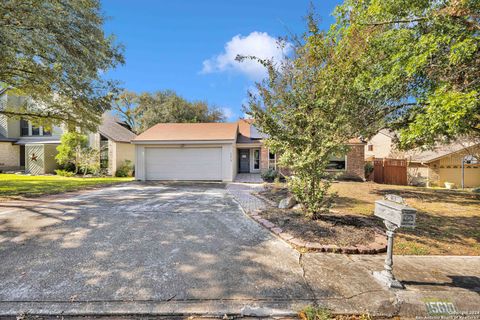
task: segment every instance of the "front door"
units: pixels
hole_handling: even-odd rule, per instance
[[[25,146],[23,145],[21,145],[19,149],[20,149],[20,165],[21,167],[25,167]]]
[[[249,149],[239,149],[239,173],[249,173],[250,171],[250,156]]]

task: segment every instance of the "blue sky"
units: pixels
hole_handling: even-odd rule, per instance
[[[125,45],[126,64],[108,73],[110,77],[120,80],[124,88],[137,92],[171,89],[189,100],[205,100],[214,105],[225,110],[231,122],[243,116],[241,105],[246,101],[246,92],[263,74],[261,68],[252,62],[241,65],[232,60],[238,53],[280,58],[282,53],[275,45],[275,38],[292,33],[301,34],[305,29],[305,22],[303,18],[306,14],[309,6],[309,0],[234,0],[157,0],[102,0],[102,9],[109,18],[105,26],[106,32],[115,34],[119,42]],[[333,21],[331,13],[339,1],[329,0],[316,0],[314,4],[322,20],[322,27],[327,28]]]

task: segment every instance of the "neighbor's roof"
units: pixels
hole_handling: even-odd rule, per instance
[[[354,139],[350,139],[348,142],[348,144],[365,144],[367,143],[363,140],[359,138],[352,138]]]
[[[134,139],[133,142],[144,141],[197,141],[234,140],[236,139],[238,124],[236,123],[161,123],[152,127],[141,134]]]
[[[123,142],[130,143],[136,136],[136,134],[129,130],[124,126],[115,118],[109,115],[104,115],[102,119],[102,123],[99,127],[98,132],[107,138],[116,142]]]
[[[434,161],[454,153],[464,150],[468,150],[468,148],[472,147],[479,144],[471,141],[456,142],[446,145],[440,145],[436,147],[432,150],[428,150],[422,151],[417,149],[407,152],[407,157],[409,157],[411,162],[415,162],[426,163]]]

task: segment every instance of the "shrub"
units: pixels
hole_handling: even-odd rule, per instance
[[[329,310],[324,308],[311,306],[307,306],[297,314],[301,320],[327,320],[334,319],[334,318]]]
[[[55,169],[55,173],[59,176],[67,177],[71,177],[75,175],[75,173],[73,172],[61,169],[57,169],[56,171]]]
[[[480,187],[475,187],[477,188],[472,189],[472,192],[476,193],[480,193]]]
[[[305,215],[314,220],[319,219],[321,215],[328,212],[332,205],[336,197],[336,193],[329,193],[329,189],[332,181],[329,178],[325,177],[321,179],[316,179],[306,175],[302,176],[304,177],[292,176],[288,178],[289,188],[299,203],[301,203],[305,208]]]
[[[85,177],[88,173],[95,175],[97,175],[99,170],[100,170],[99,151],[96,149],[87,147],[81,150],[80,151],[80,158],[78,162],[79,169],[84,172],[83,173]]]
[[[117,177],[128,177],[133,175],[134,166],[130,160],[125,160],[121,166],[116,170],[115,175]]]
[[[374,171],[374,167],[372,163],[370,162],[366,162],[364,168],[365,177],[368,178],[373,171]]]
[[[272,182],[276,179],[279,179],[280,181],[280,175],[278,171],[271,168],[264,172],[262,172],[261,176],[263,180],[268,182]]]
[[[58,152],[55,158],[58,164],[64,166],[68,165],[72,165],[75,169],[74,169],[76,174],[80,168],[80,163],[82,159],[82,150],[88,147],[88,138],[86,135],[73,131],[64,133],[61,137],[61,141],[60,145],[56,148]]]

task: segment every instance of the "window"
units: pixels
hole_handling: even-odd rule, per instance
[[[20,123],[21,136],[28,136],[29,134],[29,124],[27,120],[22,119],[21,118]]]
[[[101,169],[107,169],[108,167],[108,152],[109,154],[108,145],[108,139],[102,135],[100,135],[100,165]]]
[[[346,156],[332,156],[329,163],[327,167],[327,170],[345,170],[346,168]]]
[[[36,127],[32,125],[32,134],[30,135],[35,136],[39,136],[40,134],[40,127]]]
[[[373,145],[368,145],[368,151],[373,151]]]
[[[254,170],[256,170],[260,169],[260,150],[256,149],[253,153],[253,166]]]
[[[51,136],[52,134],[50,130],[45,127],[42,127],[43,130],[42,133],[43,136]]]
[[[276,169],[276,154],[269,151],[269,159],[268,166],[269,168],[277,170]]]

